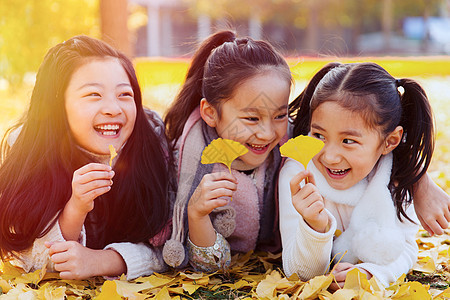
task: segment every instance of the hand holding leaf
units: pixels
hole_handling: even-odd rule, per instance
[[[232,140],[226,139],[218,138],[214,140],[203,150],[201,158],[201,163],[203,164],[222,163],[226,165],[231,173],[231,165],[234,160],[248,152],[247,148],[238,142]]]

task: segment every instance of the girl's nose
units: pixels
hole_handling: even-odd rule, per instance
[[[120,100],[115,97],[114,95],[109,95],[111,96],[106,97],[103,99],[102,112],[103,114],[111,116],[115,116],[121,113],[122,111],[122,109],[120,105]]]
[[[257,130],[256,134],[257,139],[261,140],[270,141],[274,139],[276,134],[275,131],[275,129],[272,123],[270,122],[266,122],[265,124],[261,124],[261,125]]]
[[[319,154],[319,156],[321,152],[321,157],[324,162],[331,165],[331,164],[335,164],[340,162],[341,160],[341,156],[338,148],[328,143],[325,143],[325,145]]]

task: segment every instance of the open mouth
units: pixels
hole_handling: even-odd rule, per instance
[[[346,175],[350,170],[350,168],[346,169],[332,169],[326,168],[328,173],[330,176],[335,177],[342,177]]]
[[[122,127],[118,124],[104,124],[95,126],[94,125],[94,129],[102,135],[105,136],[114,136],[118,134],[121,128]]]
[[[253,152],[260,154],[266,152],[270,145],[270,144],[261,145],[255,144],[251,144],[247,143],[247,148],[248,148]]]

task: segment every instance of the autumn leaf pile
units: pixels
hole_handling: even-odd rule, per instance
[[[38,270],[32,273],[26,273],[8,263],[2,264],[0,280],[0,299],[143,299],[213,299],[287,299],[296,297],[303,299],[450,299],[450,250],[450,230],[441,236],[430,237],[425,231],[421,230],[416,237],[420,250],[418,261],[411,271],[400,278],[388,288],[384,288],[373,278],[369,280],[361,273],[355,270],[348,274],[344,288],[330,294],[327,288],[333,280],[333,275],[318,276],[306,282],[299,280],[295,275],[289,278],[285,277],[281,268],[281,259],[279,254],[263,253],[250,253],[233,256],[231,268],[226,272],[204,273],[196,273],[189,269],[178,271],[172,270],[162,274],[155,274],[128,282],[124,276],[115,280],[108,280],[98,277],[87,280],[61,280],[57,273],[48,273],[43,270]]]

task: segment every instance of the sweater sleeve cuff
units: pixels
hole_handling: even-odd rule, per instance
[[[325,210],[326,212],[329,220],[328,227],[327,231],[323,233],[315,231],[315,230],[310,227],[302,217],[299,218],[299,226],[301,234],[305,235],[306,236],[310,239],[318,241],[326,241],[330,240],[335,233],[337,227],[337,223],[336,220],[332,214],[326,209]]]
[[[194,244],[188,237],[187,240],[187,245],[190,263],[197,271],[211,272],[215,271],[219,269],[226,269],[230,265],[231,259],[230,248],[229,244],[226,240],[221,234],[216,232],[216,240],[213,246],[205,247],[200,247]]]
[[[143,243],[136,244],[134,243],[125,242],[123,243],[115,243],[107,245],[104,250],[110,249],[116,251],[121,256],[125,263],[127,268],[127,272],[126,274],[127,280],[131,280],[141,276],[151,275],[154,272],[164,272],[167,268],[163,261],[161,250],[158,248],[153,248]]]

